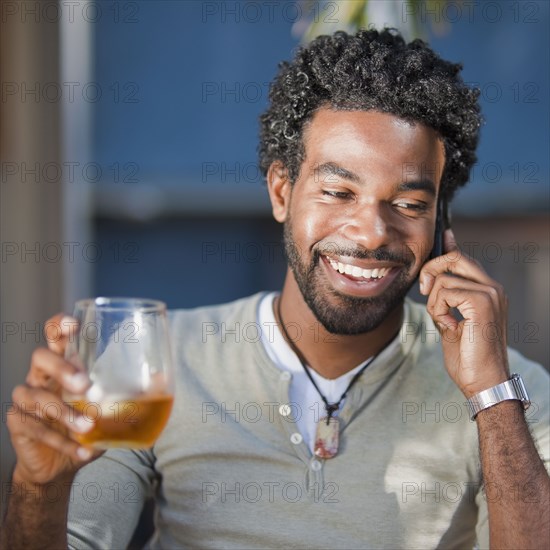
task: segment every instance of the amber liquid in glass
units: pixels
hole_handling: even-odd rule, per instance
[[[165,394],[154,394],[152,395],[144,395],[119,400],[105,401],[98,403],[89,401],[85,399],[72,400],[68,403],[81,413],[88,421],[93,423],[94,427],[88,432],[84,434],[72,433],[73,437],[81,444],[99,448],[119,448],[142,449],[151,447],[158,437],[167,423],[173,404],[173,396]]]

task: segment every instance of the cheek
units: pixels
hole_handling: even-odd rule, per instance
[[[320,208],[315,205],[310,203],[307,208],[301,208],[292,212],[292,227],[294,236],[296,240],[300,240],[307,249],[309,249],[328,234],[329,230],[330,221]]]
[[[432,249],[434,244],[434,234],[431,230],[430,232],[424,233],[421,246],[419,248],[418,256],[417,261],[422,265],[428,260]]]
[[[316,217],[312,215],[304,216],[304,222],[302,228],[304,238],[310,247],[317,241],[321,238],[320,231],[323,226],[318,221]]]
[[[414,264],[418,269],[425,263],[429,256],[433,246],[434,238],[434,233],[433,224],[426,222],[425,226],[416,228],[414,231],[410,231],[405,238],[405,246],[407,246],[414,257]]]

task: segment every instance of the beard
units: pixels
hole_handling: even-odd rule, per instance
[[[392,252],[382,249],[372,251],[356,248],[354,249],[330,246],[330,254],[364,259],[374,259],[380,261],[388,261],[400,263],[403,267],[394,281],[381,295],[373,297],[361,297],[345,295],[332,288],[320,274],[319,264],[322,253],[321,247],[314,248],[309,265],[302,261],[300,251],[294,240],[291,227],[291,220],[287,219],[284,225],[284,241],[286,258],[305,302],[318,320],[329,333],[337,335],[355,335],[369,332],[377,328],[398,306],[402,305],[406,296],[416,279],[416,275],[411,274],[414,256],[411,250],[409,254]]]

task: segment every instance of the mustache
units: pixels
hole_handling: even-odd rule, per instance
[[[321,255],[332,256],[343,256],[363,260],[369,260],[384,261],[401,264],[408,265],[414,261],[414,255],[409,251],[408,255],[405,247],[401,252],[384,249],[369,250],[358,247],[344,246],[329,243],[315,248],[313,252],[313,258],[315,262],[318,262]]]

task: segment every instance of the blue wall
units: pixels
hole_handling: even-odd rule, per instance
[[[94,104],[94,158],[103,168],[103,179],[97,186],[96,237],[104,250],[113,250],[95,264],[95,294],[145,295],[165,299],[173,307],[225,301],[264,288],[279,288],[284,271],[279,228],[270,218],[265,189],[256,167],[258,116],[267,104],[267,89],[280,61],[291,58],[298,41],[291,34],[298,13],[293,2],[140,1],[119,4],[119,13],[103,17],[94,25],[95,80],[103,87],[103,97]],[[446,35],[431,34],[432,47],[447,59],[464,62],[464,78],[481,86],[485,126],[471,185],[458,196],[455,211],[472,214],[547,211],[549,162],[547,153],[549,2],[449,2],[447,10],[439,14],[440,22],[448,22]]]

